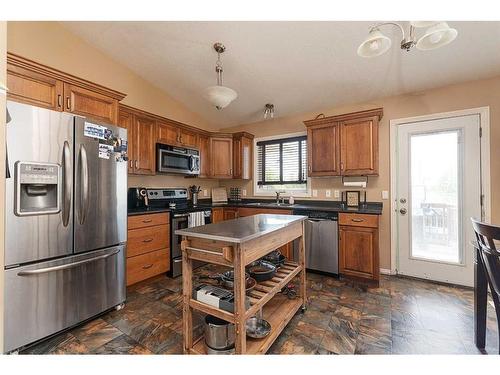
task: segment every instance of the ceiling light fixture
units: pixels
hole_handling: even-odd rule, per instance
[[[390,38],[380,32],[380,27],[387,26],[396,26],[401,31],[403,39],[400,44],[401,49],[409,51],[415,46],[421,50],[432,50],[443,46],[451,42],[457,37],[458,33],[456,29],[450,28],[446,22],[426,21],[410,21],[407,34],[402,25],[392,22],[388,22],[380,23],[370,27],[368,36],[361,44],[358,48],[357,53],[359,56],[368,58],[382,55],[390,48],[392,43]],[[424,35],[417,40],[415,33],[415,28],[423,28],[428,27]]]
[[[265,104],[264,117],[264,119],[267,119],[269,116],[272,120],[274,117],[274,105],[270,103],[266,103],[268,104]]]
[[[236,91],[230,88],[223,85],[222,75],[223,71],[222,62],[221,64],[220,56],[225,50],[225,46],[221,43],[217,42],[213,46],[218,55],[215,70],[217,74],[217,85],[206,88],[204,92],[204,97],[209,101],[219,110],[220,110],[228,106],[231,102],[237,98],[237,94]]]

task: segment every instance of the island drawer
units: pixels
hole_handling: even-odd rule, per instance
[[[378,215],[365,214],[351,213],[339,213],[339,225],[350,226],[366,227],[373,228],[378,228]]]
[[[167,212],[165,213],[160,213],[140,215],[130,216],[128,218],[128,229],[134,229],[152,226],[165,224],[169,224],[169,213]]]
[[[163,248],[169,248],[169,232],[170,230],[169,225],[157,225],[155,226],[136,229],[128,230],[128,236],[127,257],[131,257]]]
[[[134,284],[138,282],[160,274],[165,273],[169,270],[170,261],[169,250],[170,249],[166,248],[144,254],[131,257],[127,259],[127,286]]]

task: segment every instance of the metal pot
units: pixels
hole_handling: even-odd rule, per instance
[[[234,324],[230,323],[211,315],[207,315],[205,318],[205,342],[208,348],[219,350],[225,350],[230,349],[234,347],[235,339],[235,329]]]
[[[207,354],[224,355],[229,354],[233,354],[235,353],[235,349],[234,347],[229,349],[222,350],[218,350],[210,348],[207,344],[206,346],[207,352]]]

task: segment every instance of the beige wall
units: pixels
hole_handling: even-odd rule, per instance
[[[122,103],[162,116],[204,129],[214,129],[214,125],[189,110],[183,105],[155,86],[146,81],[120,63],[116,62],[69,31],[57,22],[8,22],[7,46],[9,51],[49,66],[127,94]],[[219,186],[217,180],[197,180],[166,176],[155,176],[151,177],[129,177],[129,186],[164,187],[181,187],[196,184],[208,189],[214,186]]]
[[[486,106],[490,106],[491,182],[491,217],[493,223],[500,223],[500,156],[500,76],[495,78],[458,84],[413,94],[379,99],[367,103],[348,105],[342,107],[326,109],[322,111],[313,112],[224,129],[226,131],[247,131],[259,137],[306,131],[302,121],[312,119],[319,113],[324,113],[326,116],[380,107],[384,108],[384,115],[380,124],[379,142],[380,152],[380,175],[376,177],[370,177],[367,189],[367,200],[372,201],[381,201],[381,190],[390,190],[390,182],[389,159],[390,154],[389,135],[389,120],[395,119],[465,109]],[[384,200],[384,210],[381,218],[380,233],[380,262],[381,268],[390,269],[390,200]],[[340,182],[340,178],[313,178],[311,184],[313,189],[318,189],[318,199],[325,199],[325,189],[343,189]],[[238,186],[246,188],[249,195],[253,194],[253,182],[233,181],[220,181],[223,186]]]
[[[4,290],[4,252],[5,226],[4,222],[5,214],[5,205],[3,199],[5,192],[5,179],[2,177],[5,176],[5,148],[5,125],[6,115],[5,96],[0,94],[0,177],[0,195],[1,199],[0,210],[0,353],[3,353],[3,330]],[[5,21],[0,21],[0,82],[6,83],[6,54],[7,46],[6,42],[7,24]]]

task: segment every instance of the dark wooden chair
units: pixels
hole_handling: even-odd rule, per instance
[[[499,340],[499,355],[500,353],[500,251],[494,241],[500,241],[500,226],[491,225],[471,218],[472,223],[475,233],[483,266],[486,274],[487,281],[491,291],[492,297],[494,303],[497,320]]]

